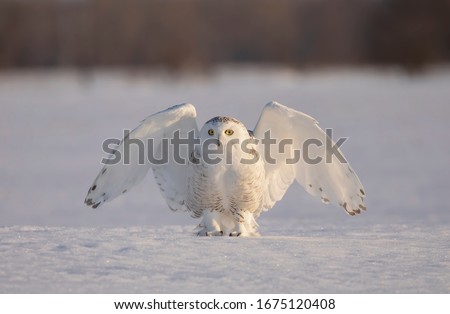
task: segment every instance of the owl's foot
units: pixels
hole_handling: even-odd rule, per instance
[[[206,236],[210,237],[215,236],[223,236],[224,234],[224,232],[220,230],[209,230],[203,227],[202,229],[199,225],[200,229],[201,228],[197,233],[197,236]]]
[[[259,236],[257,229],[258,226],[255,221],[253,214],[249,212],[241,212],[238,218],[243,218],[238,220],[233,216],[229,214],[216,211],[208,211],[210,210],[204,212],[202,220],[196,229],[197,235],[200,236],[221,236],[228,235],[231,237],[255,237]]]
[[[209,231],[211,232],[206,232],[205,235],[208,236],[223,236],[224,234],[224,232],[222,231]]]

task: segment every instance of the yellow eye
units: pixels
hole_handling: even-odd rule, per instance
[[[209,135],[212,136],[214,135],[214,130],[213,129],[209,129],[208,132]]]
[[[224,133],[229,136],[233,134],[235,132],[233,130],[229,129],[227,129],[227,131],[226,129]]]

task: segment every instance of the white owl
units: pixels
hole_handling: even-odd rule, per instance
[[[190,104],[177,105],[150,116],[138,127],[126,136],[116,148],[88,191],[85,203],[94,208],[128,191],[143,179],[151,167],[157,183],[170,209],[188,211],[193,218],[202,218],[198,228],[198,235],[258,236],[256,220],[262,212],[271,209],[282,197],[295,179],[310,194],[320,197],[323,202],[341,206],[352,216],[366,209],[364,204],[365,192],[359,179],[339,150],[314,119],[309,116],[275,102],[266,105],[254,130],[250,131],[238,120],[228,117],[216,117],[210,120],[198,132],[195,107]]]

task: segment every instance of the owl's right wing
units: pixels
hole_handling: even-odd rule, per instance
[[[109,201],[126,192],[143,180],[151,167],[158,185],[169,206],[173,210],[185,210],[184,202],[187,192],[187,161],[190,154],[189,145],[173,145],[169,142],[176,136],[180,139],[197,138],[198,132],[195,107],[191,104],[176,105],[148,117],[142,123],[121,141],[90,187],[85,200],[86,205],[96,208],[105,202]],[[178,152],[174,152],[174,147],[179,150]]]
[[[355,215],[366,209],[364,204],[365,192],[360,180],[339,149],[319,126],[316,120],[305,114],[275,102],[270,102],[264,109],[254,131],[255,137],[260,140],[264,138],[266,133],[270,131],[270,139],[274,142],[272,146],[258,146],[265,162],[266,184],[266,191],[263,202],[263,209],[268,210],[283,197],[286,191],[293,182],[297,181],[309,194],[319,197],[325,203],[329,203],[343,207],[349,215]],[[327,142],[331,147],[335,147],[335,155],[327,148]],[[264,149],[270,147],[270,152]]]

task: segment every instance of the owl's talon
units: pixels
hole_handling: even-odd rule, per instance
[[[239,237],[241,234],[241,232],[232,232],[228,235],[231,237]]]
[[[223,231],[207,231],[206,233],[205,231],[205,236],[211,237],[212,236],[223,236],[224,232],[223,234]]]

